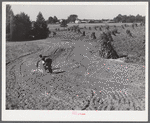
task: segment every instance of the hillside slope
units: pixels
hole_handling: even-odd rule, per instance
[[[39,110],[43,109],[48,110],[110,110],[145,110],[145,69],[143,65],[123,63],[116,60],[111,59],[111,60],[100,58],[98,55],[97,42],[84,42],[80,41],[76,42],[61,42],[58,40],[56,41],[47,43],[47,48],[34,54],[21,58],[7,66],[7,84],[6,95],[7,93],[6,102],[6,109],[30,109]],[[43,68],[37,69],[35,65],[38,59],[38,54],[48,55],[48,56],[53,59],[53,68],[61,68],[54,71],[54,74],[51,75],[43,70]],[[56,74],[55,75],[55,71],[66,71],[65,73]]]

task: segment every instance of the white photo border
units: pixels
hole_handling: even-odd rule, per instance
[[[148,7],[148,2],[2,2],[2,121],[148,121],[148,51],[147,53],[149,44],[148,39],[148,26],[149,28],[148,21],[149,23],[148,16],[148,11],[149,5]],[[146,88],[145,93],[146,98],[145,106],[146,104],[145,111],[77,111],[76,110],[77,114],[81,113],[85,113],[85,115],[74,115],[71,113],[74,111],[60,111],[54,110],[52,111],[48,110],[42,111],[44,110],[21,110],[23,111],[17,110],[6,110],[5,106],[6,96],[5,90],[6,86],[6,24],[6,4],[17,5],[145,5],[146,9],[146,33],[145,37],[146,41],[146,52],[145,59],[146,57],[146,62],[145,67],[146,65],[145,78]]]

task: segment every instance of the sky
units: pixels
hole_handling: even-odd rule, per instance
[[[78,15],[78,18],[81,19],[112,19],[118,15],[118,14],[127,15],[135,15],[139,14],[143,16],[147,15],[146,14],[146,9],[145,5],[141,4],[137,5],[100,5],[95,4],[95,5],[74,5],[38,5],[33,4],[31,5],[19,4],[21,5],[10,4],[14,13],[14,14],[18,14],[22,12],[23,12],[30,16],[31,21],[35,21],[37,16],[39,12],[42,12],[43,16],[45,19],[46,21],[50,16],[54,17],[55,16],[59,19],[67,19],[69,15],[74,14]]]

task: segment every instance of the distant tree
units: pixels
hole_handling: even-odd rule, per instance
[[[90,20],[89,23],[94,23],[94,20]]]
[[[127,15],[123,15],[125,16],[122,16],[122,21],[121,19],[122,23],[126,23],[127,21],[127,17],[128,19]]]
[[[54,22],[54,21],[53,17],[49,17],[48,20],[48,24],[53,24]]]
[[[49,30],[47,26],[47,24],[41,12],[39,12],[39,14],[37,16],[36,23],[35,21],[33,33],[34,33],[36,39],[43,39],[47,37],[49,32]]]
[[[118,16],[114,18],[114,21],[118,23],[118,22],[122,22],[122,15],[120,13]]]
[[[140,16],[139,14],[136,16],[131,15],[127,16],[128,15],[123,15],[119,14],[118,16],[113,19],[116,23],[120,22],[127,23],[142,22],[145,22],[145,17],[144,16]]]
[[[135,16],[131,15],[129,17],[130,22],[132,23],[136,21]]]
[[[53,19],[55,24],[57,21],[58,23],[58,19],[55,15]]]
[[[13,15],[13,13],[11,9],[11,7],[8,3],[8,5],[6,5],[6,33],[10,33],[10,24],[11,18]]]
[[[57,22],[58,22],[58,18],[55,16],[53,17],[49,17],[47,21],[47,24],[53,24]]]
[[[21,14],[16,14],[18,15],[14,16],[12,23],[12,38],[11,40],[15,41],[19,41],[28,40],[31,29],[31,22],[29,16],[24,13],[19,13]]]
[[[69,16],[67,20],[69,21],[67,22],[74,22],[75,24],[75,21],[78,17],[78,15],[73,14]]]
[[[135,18],[136,22],[145,22],[145,17],[142,17],[142,16],[138,14]]]
[[[62,20],[61,24],[59,25],[62,27],[67,27],[68,25],[67,24],[67,20]]]
[[[8,40],[12,40],[12,23],[14,16],[13,12],[10,5],[8,5],[10,4],[6,5],[6,38],[7,42]]]

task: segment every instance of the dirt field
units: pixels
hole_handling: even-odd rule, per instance
[[[93,28],[91,30],[87,29],[90,27],[80,29],[82,33],[84,30],[86,34],[84,37],[75,32],[69,31],[56,31],[57,35],[55,37],[51,37],[44,40],[25,42],[21,43],[21,42],[12,43],[12,42],[6,44],[6,59],[7,63],[6,70],[6,109],[11,110],[30,110],[28,109],[37,110],[145,110],[145,47],[145,29],[143,26],[139,26],[134,29],[130,26],[123,29],[120,25],[116,27],[120,33],[113,37],[113,47],[120,56],[126,53],[129,57],[129,60],[115,59],[106,59],[99,57],[99,50],[100,34],[103,33],[99,29],[95,30],[95,26],[87,25]],[[54,70],[54,74],[46,73],[41,65],[39,69],[36,68],[36,63],[39,59],[39,54],[46,55],[53,59],[53,68],[61,68],[57,70]],[[90,39],[90,33],[95,32],[97,39]],[[127,28],[131,31],[133,37],[129,37],[126,33]],[[63,73],[55,74],[55,71],[66,71]],[[114,25],[110,25],[110,30],[114,29]],[[105,27],[103,27],[103,31],[105,31]]]

